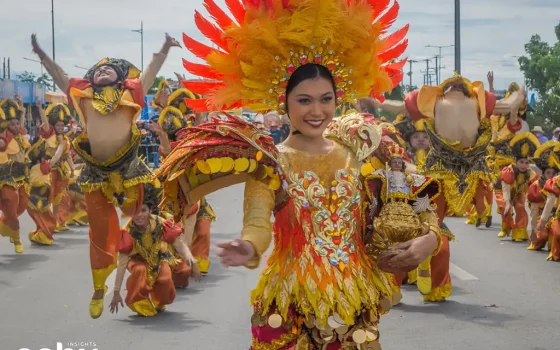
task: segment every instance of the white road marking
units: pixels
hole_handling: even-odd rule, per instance
[[[470,281],[479,280],[477,277],[471,274],[452,263],[450,263],[450,274],[451,274],[460,279],[464,281]]]

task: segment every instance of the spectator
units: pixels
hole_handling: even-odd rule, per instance
[[[535,126],[531,131],[537,138],[539,140],[540,144],[543,144],[548,141],[548,139],[544,134],[544,132],[541,126]]]
[[[558,127],[554,129],[552,139],[556,141],[559,141],[560,133],[560,127]]]

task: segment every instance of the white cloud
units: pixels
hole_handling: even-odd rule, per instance
[[[148,64],[151,54],[159,50],[166,31],[180,40],[183,31],[196,38],[200,38],[193,21],[194,9],[206,14],[202,1],[100,0],[92,2],[64,0],[55,0],[55,31],[57,60],[70,75],[81,75],[85,72],[74,65],[89,67],[104,56],[126,58],[140,67],[140,35],[130,30],[139,28],[140,20],[144,20],[144,66]],[[494,70],[498,87],[504,87],[511,81],[523,82],[515,57],[524,53],[523,45],[537,32],[543,39],[551,42],[555,40],[553,29],[560,19],[560,5],[557,0],[462,0],[462,67],[463,75],[473,80],[485,79],[487,70]],[[30,50],[29,35],[34,32],[38,33],[41,45],[51,54],[51,24],[50,1],[40,0],[6,1],[0,13],[0,46],[4,55],[11,57],[12,70],[21,71],[25,70],[40,71],[37,63],[26,61],[23,57],[35,58]],[[451,0],[400,0],[401,13],[395,29],[407,23],[411,25],[407,55],[413,59],[422,59],[436,55],[438,51],[425,45],[448,45],[454,43],[454,6]],[[173,49],[161,73],[172,78],[174,71],[183,72],[181,58],[193,58],[185,49]],[[444,78],[452,75],[454,64],[453,48],[443,49]],[[424,65],[416,64],[413,68],[413,84],[421,84]],[[223,0],[215,0],[218,4],[223,5]]]

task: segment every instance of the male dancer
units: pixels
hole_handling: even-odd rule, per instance
[[[20,225],[18,217],[26,210],[28,195],[25,187],[28,179],[28,160],[26,156],[26,151],[30,146],[28,141],[21,133],[22,128],[23,112],[20,99],[16,96],[20,104],[11,99],[6,99],[0,102],[0,207],[2,211],[2,215],[0,218],[0,235],[10,238],[10,242],[14,244],[15,253],[22,254],[24,249],[20,237]]]
[[[103,310],[103,299],[106,289],[105,282],[107,278],[116,267],[120,228],[119,221],[115,206],[119,206],[125,214],[133,217],[142,207],[143,184],[152,181],[149,169],[138,159],[138,149],[141,138],[141,133],[135,122],[145,104],[144,96],[151,87],[171,47],[180,47],[179,43],[173,38],[166,34],[166,40],[160,52],[156,54],[146,70],[142,73],[128,61],[121,59],[105,58],[92,67],[83,78],[68,78],[67,74],[42,50],[37,41],[36,35],[31,35],[33,50],[38,56],[58,87],[67,93],[69,101],[78,114],[85,129],[83,133],[72,142],[76,151],[84,160],[85,166],[78,181],[84,190],[90,223],[90,256],[94,287],[94,291],[89,309],[91,318],[98,318]]]

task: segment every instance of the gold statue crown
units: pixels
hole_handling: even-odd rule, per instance
[[[211,0],[204,0],[205,6],[218,25],[212,24],[199,13],[195,12],[195,23],[199,29],[217,48],[213,48],[199,42],[184,34],[183,39],[186,47],[196,56],[204,60],[207,64],[198,64],[183,60],[183,64],[187,71],[207,80],[184,82],[185,87],[208,98],[193,105],[202,110],[218,110],[245,107],[256,112],[279,111],[282,115],[286,108],[286,88],[292,74],[300,67],[307,64],[321,65],[329,69],[335,81],[337,103],[354,102],[359,98],[371,96],[380,99],[403,79],[402,69],[407,60],[396,62],[406,49],[408,42],[405,38],[408,31],[408,25],[389,35],[384,35],[395,20],[400,7],[396,1],[390,6],[387,0],[281,0],[251,1],[227,0],[227,6],[236,21],[231,18]]]

